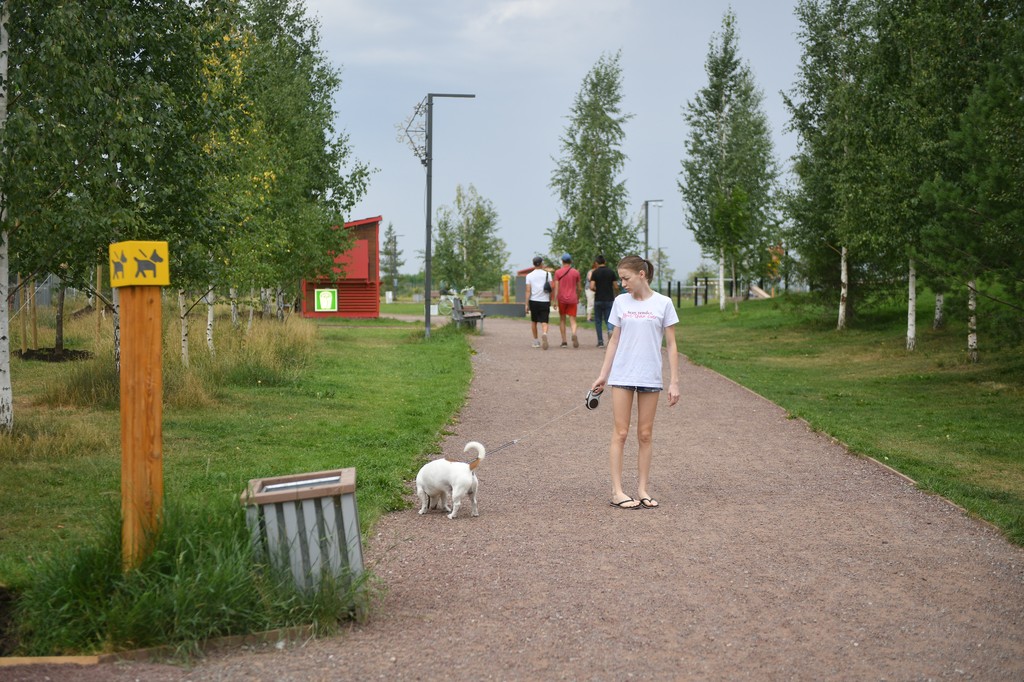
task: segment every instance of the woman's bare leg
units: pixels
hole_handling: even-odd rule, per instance
[[[648,486],[652,457],[653,447],[652,442],[653,426],[660,393],[654,392],[638,393],[637,402],[638,422],[637,426],[638,448],[638,499],[648,498],[652,499],[648,492]]]
[[[612,502],[619,502],[631,497],[623,491],[622,479],[625,442],[628,436],[633,400],[633,392],[625,389],[612,387],[612,400],[614,423],[609,452],[610,470],[613,490],[612,497]]]

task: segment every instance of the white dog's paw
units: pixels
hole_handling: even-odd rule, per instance
[[[426,508],[421,508],[418,512],[419,515],[421,515],[425,514],[426,510]]]

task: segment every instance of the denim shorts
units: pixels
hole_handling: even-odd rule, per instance
[[[626,386],[621,385],[612,385],[613,388],[619,388],[631,391],[637,393],[654,393],[661,392],[663,389],[659,387]]]

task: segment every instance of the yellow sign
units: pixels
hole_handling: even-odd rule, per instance
[[[149,241],[127,241],[111,244],[109,248],[111,286],[115,288],[126,286],[166,286],[170,284],[169,269],[169,251],[167,242]]]

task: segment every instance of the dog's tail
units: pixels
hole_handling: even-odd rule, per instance
[[[476,451],[476,458],[469,463],[470,469],[474,470],[486,456],[486,451],[484,446],[480,442],[472,441],[467,443],[464,449],[464,453],[470,451],[471,449]]]

